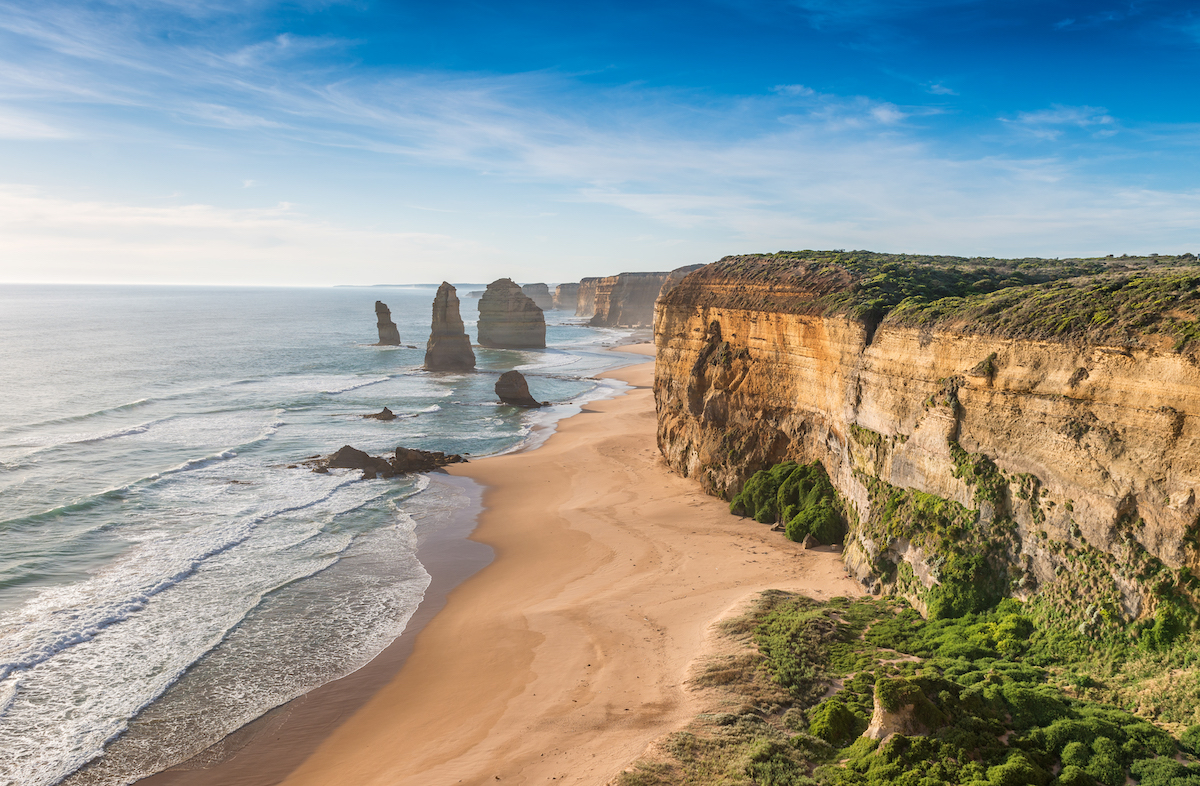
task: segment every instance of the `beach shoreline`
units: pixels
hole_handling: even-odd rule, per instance
[[[413,652],[394,678],[320,744],[283,782],[291,786],[359,784],[607,783],[664,733],[681,727],[698,712],[700,699],[687,687],[689,671],[709,646],[713,624],[768,588],[803,592],[817,598],[860,594],[861,588],[844,574],[838,554],[827,548],[806,551],[760,523],[730,515],[725,502],[705,495],[695,482],[675,475],[663,463],[656,448],[652,363],[606,372],[632,386],[624,395],[588,404],[579,415],[565,420],[540,448],[451,467],[451,474],[472,478],[484,487],[484,509],[471,539],[492,546],[495,560],[451,591],[445,607],[415,638]],[[622,348],[650,355],[654,348],[643,345]]]

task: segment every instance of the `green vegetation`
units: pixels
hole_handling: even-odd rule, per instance
[[[787,538],[799,542],[810,534],[823,544],[841,542],[846,529],[837,494],[820,462],[802,465],[792,462],[785,462],[756,473],[746,483],[730,504],[730,511],[735,514],[750,515],[758,522],[771,524],[783,521]]]
[[[752,305],[793,313],[829,314],[846,313],[861,319],[872,329],[886,318],[889,322],[914,325],[954,324],[955,328],[984,333],[1037,338],[1080,337],[1135,344],[1145,334],[1172,336],[1177,349],[1184,349],[1200,336],[1200,265],[1192,255],[1077,259],[1002,259],[807,250],[728,257],[714,264],[712,275],[732,275],[773,286],[769,295],[736,295]]]
[[[748,656],[714,665],[699,683],[717,686],[735,712],[699,716],[685,732],[670,736],[661,761],[642,762],[619,779],[621,786],[711,785],[842,786],[969,784],[973,786],[1123,786],[1130,777],[1144,786],[1200,786],[1200,713],[1195,704],[1197,638],[1185,633],[1169,647],[1170,655],[1117,636],[1098,639],[1049,620],[1045,607],[1006,599],[987,612],[929,621],[895,598],[834,599],[827,603],[779,592],[767,592],[750,616],[727,625],[728,634],[743,639]],[[1193,665],[1175,669],[1172,684],[1157,691],[1160,702],[1147,706],[1140,672],[1147,657],[1161,667],[1167,662]],[[877,704],[887,718],[907,718],[906,731],[878,740],[864,735]],[[1192,705],[1181,715],[1162,710],[1161,700],[1192,689]]]

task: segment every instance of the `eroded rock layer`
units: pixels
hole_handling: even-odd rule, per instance
[[[468,371],[474,368],[476,360],[461,317],[460,306],[455,287],[444,281],[436,293],[432,309],[431,333],[426,348],[424,368],[430,371]]]
[[[1152,613],[1162,599],[1196,594],[1192,572],[1199,568],[1196,488],[1200,488],[1200,363],[1186,336],[1197,326],[1189,306],[1166,304],[1163,319],[1183,339],[1144,331],[1135,313],[1126,340],[1084,327],[1038,336],[995,311],[990,321],[894,309],[891,316],[866,296],[867,274],[841,266],[744,257],[726,259],[690,274],[661,298],[655,323],[658,444],[668,464],[715,494],[729,498],[753,472],[786,459],[821,462],[849,508],[845,564],[871,588],[904,592],[921,608],[927,591],[947,580],[946,554],[977,552],[989,559],[998,592],[1027,598],[1040,593],[1128,619]],[[1200,269],[1173,295],[1188,304],[1196,297]],[[1133,272],[1104,286],[1141,286]],[[1002,270],[996,277],[996,298],[1010,297]],[[1047,283],[1044,297],[1057,297],[1063,285]],[[1080,324],[1101,324],[1090,310]]]
[[[377,317],[377,326],[379,338],[377,346],[391,346],[400,345],[401,341],[396,324],[392,321],[389,308],[381,301],[375,301],[375,310]]]
[[[479,303],[478,342],[481,346],[496,348],[545,348],[545,324],[543,312],[511,279],[503,278],[489,284]]]
[[[580,285],[579,283],[565,283],[557,285],[554,295],[553,307],[555,310],[570,311],[576,311]]]

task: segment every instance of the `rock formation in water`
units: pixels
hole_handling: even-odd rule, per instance
[[[580,283],[564,283],[557,285],[554,295],[553,306],[554,310],[569,311],[575,312],[577,308]]]
[[[397,326],[392,320],[389,308],[381,301],[375,301],[375,308],[379,340],[376,346],[391,346],[400,345],[401,341]]]
[[[825,252],[727,258],[689,274],[661,298],[655,326],[657,353],[655,388],[659,447],[669,466],[729,499],[752,473],[785,460],[820,461],[840,495],[849,527],[844,555],[847,568],[872,590],[903,593],[920,609],[967,610],[1008,593],[1087,613],[1083,628],[1155,614],[1158,607],[1197,603],[1200,563],[1200,345],[1200,266],[1188,258],[1057,260],[964,259]]]
[[[615,276],[599,279],[596,286],[594,313],[589,323],[593,326],[616,327],[633,327],[653,325],[655,303],[662,293],[669,290],[682,280],[687,273],[702,266],[693,265],[669,272],[659,273],[623,273]]]
[[[585,277],[578,283],[577,298],[575,316],[591,318],[595,313],[595,306],[598,283],[603,279],[599,277]]]
[[[545,324],[543,312],[511,279],[503,278],[489,284],[479,303],[478,342],[481,346],[495,348],[545,348]]]
[[[424,368],[430,371],[468,371],[474,369],[476,360],[460,314],[459,303],[455,288],[447,282],[443,282],[438,289],[433,302],[431,332],[426,349]]]
[[[386,405],[381,412],[373,414],[362,415],[363,419],[374,419],[382,421],[388,421],[395,420],[396,416]]]
[[[554,299],[546,283],[534,283],[532,284],[525,284],[521,286],[522,292],[528,297],[534,301],[536,305],[544,311],[554,310]]]
[[[511,370],[501,375],[495,386],[495,391],[502,403],[517,407],[536,408],[546,405],[546,403],[536,401],[530,393],[526,379],[519,371]]]
[[[461,455],[411,449],[400,447],[396,449],[392,458],[374,457],[365,452],[346,445],[328,457],[306,462],[316,473],[325,473],[332,468],[357,469],[362,471],[364,480],[379,477],[388,478],[415,472],[426,472],[450,464],[467,462]]]

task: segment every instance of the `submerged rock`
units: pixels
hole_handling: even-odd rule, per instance
[[[386,405],[381,412],[374,414],[369,414],[361,416],[365,419],[374,419],[384,421],[390,421],[396,419],[396,416]]]
[[[510,279],[503,278],[489,284],[479,303],[478,342],[481,346],[495,348],[545,348],[545,324],[543,312],[534,301],[524,294],[519,286]]]
[[[426,349],[424,368],[431,371],[468,371],[474,369],[476,360],[460,314],[460,307],[455,287],[444,281],[439,287],[433,302],[431,332]]]
[[[526,379],[519,371],[511,370],[501,375],[495,386],[495,391],[502,403],[514,406],[532,408],[537,408],[547,405],[549,402],[539,402],[532,398]]]
[[[397,326],[392,320],[388,306],[381,301],[375,301],[375,308],[379,340],[376,346],[389,346],[400,345],[401,341]]]
[[[462,455],[397,447],[392,458],[374,457],[365,452],[346,445],[327,457],[305,462],[314,472],[325,473],[332,468],[357,469],[362,470],[364,479],[373,479],[377,477],[389,478],[408,473],[430,471],[449,464],[466,462]]]

